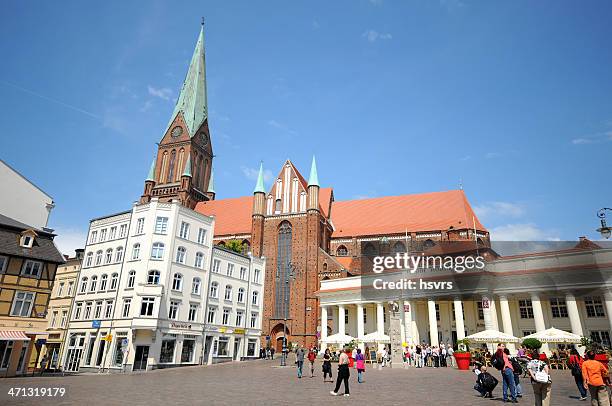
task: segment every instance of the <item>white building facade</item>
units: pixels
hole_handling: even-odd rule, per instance
[[[49,218],[51,211],[55,206],[53,198],[46,193],[2,160],[0,160],[0,183],[3,193],[11,198],[0,199],[0,213],[34,228],[41,229],[47,228]]]
[[[205,342],[204,325],[210,272],[213,256],[212,240],[215,218],[200,214],[181,205],[176,201],[163,203],[154,198],[150,203],[135,205],[131,211],[91,221],[77,293],[72,306],[64,360],[65,371],[95,370],[134,371],[205,363],[204,348]],[[248,257],[240,263],[251,262]]]
[[[409,279],[439,281],[449,279],[461,290],[414,291],[399,293],[397,289],[384,291],[374,301],[363,290],[378,276],[354,277],[322,281],[319,294],[321,307],[320,334],[321,347],[338,347],[342,344],[333,340],[343,337],[356,339],[362,347],[376,348],[389,342],[391,314],[398,313],[401,326],[401,340],[409,346],[425,342],[431,345],[456,344],[457,340],[486,329],[492,329],[520,337],[553,327],[591,338],[607,347],[611,346],[612,324],[612,249],[575,250],[499,258],[487,264],[486,272],[465,272],[459,275],[443,275],[422,269],[415,275],[408,274]],[[541,350],[549,351],[554,348],[545,345]]]
[[[250,359],[258,357],[260,347],[265,269],[265,259],[244,255],[216,246],[213,250],[206,311],[205,330],[205,346],[206,362],[210,364],[232,360]]]

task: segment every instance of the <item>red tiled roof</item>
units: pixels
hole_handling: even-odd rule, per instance
[[[247,197],[232,198],[201,202],[196,205],[195,210],[200,213],[211,216],[215,216],[215,236],[233,235],[240,234],[251,234],[252,218],[253,196],[245,196]]]
[[[475,227],[482,232],[487,230],[478,220],[462,190],[447,191],[419,194],[334,202],[332,207],[332,219],[335,229],[332,237],[344,237],[389,234],[409,232],[418,232],[447,230],[451,226],[455,229],[470,229]]]
[[[332,219],[335,229],[332,237],[345,237],[403,233],[407,230],[411,232],[418,232],[447,230],[451,226],[455,229],[471,229],[475,227],[480,231],[486,231],[474,213],[462,189],[449,191],[345,201],[332,202]],[[251,234],[253,196],[244,197],[202,202],[198,203],[195,210],[206,215],[216,216],[215,235]],[[329,202],[332,197],[332,188],[320,188],[320,205],[324,215],[328,215]]]
[[[329,216],[329,212],[331,200],[333,195],[333,189],[331,188],[320,188],[319,193],[319,206],[322,213],[324,217],[328,217]]]

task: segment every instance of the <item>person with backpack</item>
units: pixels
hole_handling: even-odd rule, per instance
[[[589,390],[591,398],[591,406],[610,406],[610,401],[607,388],[609,384],[609,373],[607,368],[600,362],[595,360],[595,351],[589,350],[586,355],[587,360],[583,362],[582,367],[583,384],[585,388]]]
[[[584,387],[582,371],[582,366],[584,361],[582,357],[581,358],[578,352],[575,348],[570,351],[570,355],[568,361],[568,365],[580,393],[580,400],[585,401],[587,398],[587,391],[585,387]]]
[[[531,354],[531,360],[527,365],[527,369],[529,373],[534,393],[535,401],[535,406],[549,406],[551,402],[551,387],[552,385],[549,373],[549,368],[546,362],[540,360],[539,354],[537,350],[533,350]]]
[[[493,398],[492,392],[497,385],[499,381],[492,375],[488,372],[486,366],[480,366],[479,371],[480,371],[477,375],[476,386],[475,384],[474,389],[478,391],[482,397],[487,398]]]
[[[510,359],[512,365],[516,390],[516,394],[517,398],[522,398],[522,388],[520,382],[520,376],[523,371],[521,365],[515,357],[510,357],[510,352],[508,348],[504,348],[504,352]]]
[[[508,392],[512,403],[517,403],[517,398],[514,374],[512,364],[509,358],[504,351],[506,347],[504,343],[499,343],[496,351],[491,360],[493,367],[500,371],[502,376],[503,390],[502,388],[503,401],[508,402]]]

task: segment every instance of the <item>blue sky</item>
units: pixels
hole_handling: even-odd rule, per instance
[[[141,193],[150,162],[170,116],[196,41],[201,15],[206,17],[208,96],[218,198],[251,194],[258,162],[263,159],[270,180],[288,157],[307,175],[312,154],[316,154],[321,185],[334,187],[336,200],[456,189],[461,181],[470,201],[494,237],[516,239],[574,239],[584,234],[596,239],[596,209],[612,205],[610,166],[612,151],[612,23],[612,4],[604,1],[424,1],[357,0],[353,1],[181,2],[66,2],[6,1],[0,16],[0,128],[0,156],[53,196],[57,204],[49,224],[59,232],[58,243],[65,252],[81,244],[90,218],[128,209]]]

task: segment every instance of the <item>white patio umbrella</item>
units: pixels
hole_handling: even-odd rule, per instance
[[[514,336],[495,330],[485,330],[480,332],[470,335],[465,338],[472,342],[485,343],[495,343],[499,342],[504,343],[515,343],[520,341],[520,339]]]
[[[390,338],[389,336],[382,333],[382,334],[377,331],[368,334],[358,340],[364,343],[390,343]]]
[[[581,342],[581,336],[562,330],[553,327],[548,329],[525,336],[522,340],[529,338],[534,338],[544,343],[556,343],[577,344]]]
[[[322,340],[322,342],[329,344],[346,344],[355,339],[351,336],[346,334],[341,335],[343,334],[336,333],[336,334],[331,335]]]

